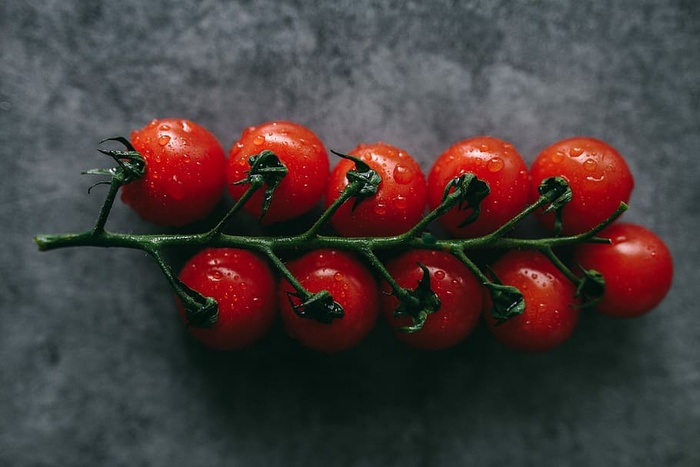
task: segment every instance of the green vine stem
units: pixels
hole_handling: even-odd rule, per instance
[[[248,183],[248,190],[209,232],[189,234],[138,234],[116,233],[104,229],[119,187],[144,175],[145,161],[124,138],[110,138],[124,144],[128,151],[101,151],[117,161],[117,167],[107,170],[93,170],[86,173],[110,176],[109,189],[95,224],[88,232],[38,235],[34,239],[40,251],[71,247],[116,247],[143,250],[152,256],[183,303],[189,324],[193,326],[211,326],[216,322],[217,306],[214,299],[203,296],[180,282],[162,256],[164,249],[178,247],[221,247],[240,248],[255,251],[267,258],[274,269],[291,284],[295,291],[288,296],[295,312],[300,316],[328,323],[343,316],[343,309],[327,291],[312,293],[306,290],[290,272],[278,254],[282,251],[300,251],[326,248],[353,251],[363,258],[389,285],[400,303],[397,314],[413,317],[413,324],[404,328],[407,333],[420,330],[428,314],[439,310],[439,301],[430,289],[429,278],[424,267],[424,278],[414,290],[399,287],[384,266],[376,252],[415,249],[447,250],[469,268],[490,292],[494,306],[493,313],[497,320],[504,321],[524,311],[522,295],[513,287],[502,285],[487,275],[472,261],[467,252],[488,249],[533,249],[541,252],[577,286],[577,293],[591,303],[601,297],[605,280],[594,271],[583,271],[580,276],[571,271],[554,252],[554,248],[584,242],[609,242],[595,235],[622,214],[629,207],[623,202],[608,219],[587,232],[570,236],[556,236],[534,239],[507,237],[515,226],[531,213],[540,208],[559,210],[571,199],[571,190],[564,179],[556,177],[545,180],[540,187],[540,197],[502,227],[482,237],[463,239],[437,239],[425,231],[428,225],[453,208],[468,210],[478,215],[479,203],[489,192],[489,186],[471,173],[457,177],[446,186],[441,204],[405,233],[389,237],[342,237],[320,234],[321,229],[342,204],[353,200],[356,204],[375,193],[382,178],[364,162],[351,156],[335,153],[355,161],[355,169],[348,172],[348,183],[338,199],[325,210],[311,227],[302,233],[288,236],[242,236],[223,233],[223,229],[232,216],[239,212],[256,191],[264,189],[263,216],[270,203],[276,187],[288,171],[273,152],[265,151],[249,159],[250,169],[246,178],[238,183]]]

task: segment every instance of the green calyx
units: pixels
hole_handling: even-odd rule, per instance
[[[234,183],[234,185],[245,184],[258,188],[264,187],[264,191],[261,215],[260,216],[261,220],[270,207],[273,197],[275,191],[288,172],[287,167],[283,164],[275,153],[269,150],[264,150],[258,154],[251,156],[248,160],[250,167],[245,178]]]
[[[336,319],[344,317],[344,311],[341,305],[335,301],[329,292],[322,291],[317,293],[308,295],[302,298],[298,292],[287,292],[288,298],[293,311],[296,315],[302,318],[311,319],[323,324],[330,324]]]
[[[410,317],[413,321],[411,325],[398,328],[401,331],[409,333],[417,332],[422,329],[429,315],[436,312],[440,309],[441,303],[437,294],[432,290],[429,271],[423,264],[417,263],[423,273],[415,289],[404,289],[397,295],[399,299],[400,303],[393,313],[395,317],[402,317],[406,316]]]

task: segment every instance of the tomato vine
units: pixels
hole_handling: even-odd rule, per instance
[[[190,234],[129,234],[106,231],[105,225],[119,188],[143,177],[145,165],[143,158],[125,138],[111,138],[125,145],[125,150],[99,150],[116,161],[116,167],[106,170],[93,170],[86,173],[110,176],[109,189],[93,229],[79,233],[38,235],[34,239],[41,251],[80,246],[117,247],[142,250],[152,256],[184,305],[188,324],[197,327],[212,327],[217,320],[217,302],[186,285],[175,275],[163,254],[164,249],[184,246],[237,248],[254,251],[268,260],[272,268],[293,286],[298,303],[293,307],[297,315],[328,323],[343,316],[343,308],[327,290],[311,293],[293,275],[279,256],[280,251],[331,249],[351,251],[361,257],[390,287],[400,304],[395,315],[411,317],[413,324],[404,328],[405,332],[415,332],[421,329],[428,315],[440,309],[432,297],[427,273],[417,288],[402,287],[395,281],[378,256],[379,251],[417,249],[446,251],[452,255],[471,271],[488,290],[493,306],[491,313],[495,320],[503,322],[522,313],[525,307],[522,294],[516,287],[504,285],[480,268],[470,257],[469,252],[487,249],[519,250],[528,249],[540,251],[574,284],[586,300],[593,302],[600,298],[604,289],[604,279],[598,273],[576,274],[555,253],[556,247],[581,243],[603,243],[609,240],[595,236],[628,208],[626,203],[621,203],[612,215],[588,231],[574,235],[528,239],[507,236],[518,223],[538,209],[560,211],[571,198],[571,189],[563,177],[549,177],[540,184],[538,198],[500,227],[488,234],[476,238],[437,239],[425,230],[431,223],[454,208],[475,213],[470,219],[477,218],[480,202],[490,193],[488,184],[471,173],[463,174],[451,179],[445,187],[441,202],[404,234],[382,237],[346,237],[323,235],[321,229],[342,205],[349,202],[360,203],[375,192],[382,179],[380,175],[362,160],[345,154],[339,156],[353,161],[355,167],[347,172],[347,184],[342,192],[306,231],[295,235],[250,237],[223,233],[223,228],[257,191],[264,191],[263,214],[274,198],[276,188],[287,174],[287,168],[272,151],[265,150],[249,158],[249,167],[246,178],[236,183],[247,186],[244,193],[216,225],[206,232]]]

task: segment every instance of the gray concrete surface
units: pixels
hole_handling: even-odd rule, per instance
[[[7,466],[432,466],[700,466],[700,329],[697,300],[700,115],[700,9],[694,1],[394,1],[282,2],[46,1],[0,3],[0,276],[0,465]],[[101,203],[101,191],[85,194],[92,181],[79,172],[105,163],[94,149],[101,138],[127,132],[164,115],[187,117],[211,129],[228,148],[245,126],[276,118],[294,119],[314,129],[332,149],[349,150],[359,142],[381,139],[409,150],[425,166],[451,142],[484,132],[512,141],[530,162],[540,148],[572,134],[589,134],[609,141],[627,156],[637,182],[627,219],[645,224],[664,236],[675,255],[677,276],[667,300],[650,315],[631,322],[586,315],[571,343],[546,355],[521,355],[502,348],[481,329],[460,347],[438,354],[412,352],[394,341],[381,325],[360,348],[341,355],[327,356],[304,351],[277,329],[253,348],[226,357],[205,351],[188,339],[176,318],[171,292],[153,262],[142,254],[123,250],[78,249],[39,253],[31,239],[36,233],[85,230],[91,225]],[[120,205],[108,224],[114,231],[157,231]]]

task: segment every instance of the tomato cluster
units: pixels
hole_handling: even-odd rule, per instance
[[[391,237],[407,232],[450,194],[450,180],[469,173],[488,184],[488,194],[476,206],[454,206],[436,219],[451,238],[467,239],[488,235],[506,224],[540,196],[539,187],[548,177],[564,178],[571,190],[571,200],[559,211],[540,209],[534,214],[550,234],[569,236],[585,233],[610,217],[621,203],[628,203],[635,182],[623,157],[606,142],[583,136],[560,141],[540,151],[529,168],[521,154],[509,142],[483,135],[456,142],[439,155],[426,175],[417,161],[404,149],[382,142],[359,144],[332,168],[324,142],[308,128],[290,121],[273,121],[245,129],[226,157],[220,145],[209,131],[187,120],[158,119],[132,134],[133,147],[146,159],[146,175],[123,188],[123,199],[145,219],[159,224],[179,226],[208,216],[227,191],[234,201],[243,198],[253,156],[271,150],[288,171],[267,201],[263,190],[255,192],[242,208],[267,226],[296,218],[319,206],[332,207],[349,182],[348,174],[360,161],[382,177],[374,192],[343,202],[328,219],[333,232],[342,237]],[[482,320],[503,345],[526,351],[545,351],[559,346],[574,333],[583,300],[574,280],[552,262],[552,258],[535,249],[506,251],[488,258],[481,277],[448,251],[424,248],[391,253],[382,258],[385,276],[355,252],[329,248],[298,252],[285,260],[288,271],[310,294],[326,290],[343,309],[344,317],[324,323],[299,314],[300,300],[296,286],[278,275],[266,257],[241,248],[207,248],[192,256],[178,275],[183,284],[219,302],[219,317],[212,328],[188,327],[196,338],[216,349],[236,349],[258,340],[280,316],[288,333],[309,348],[330,352],[351,348],[367,336],[381,315],[405,344],[421,349],[442,350],[460,343]],[[596,271],[605,277],[605,293],[595,306],[601,313],[621,317],[639,316],[656,307],[670,289],[674,266],[668,248],[656,234],[641,226],[615,221],[597,235],[611,242],[582,242],[569,251],[568,270],[581,275]],[[491,314],[492,300],[483,278],[487,276],[500,285],[517,287],[525,301],[522,313],[506,321],[498,320]],[[426,285],[435,306],[417,329],[411,327],[415,317],[396,312],[401,305],[393,287],[416,291]]]

